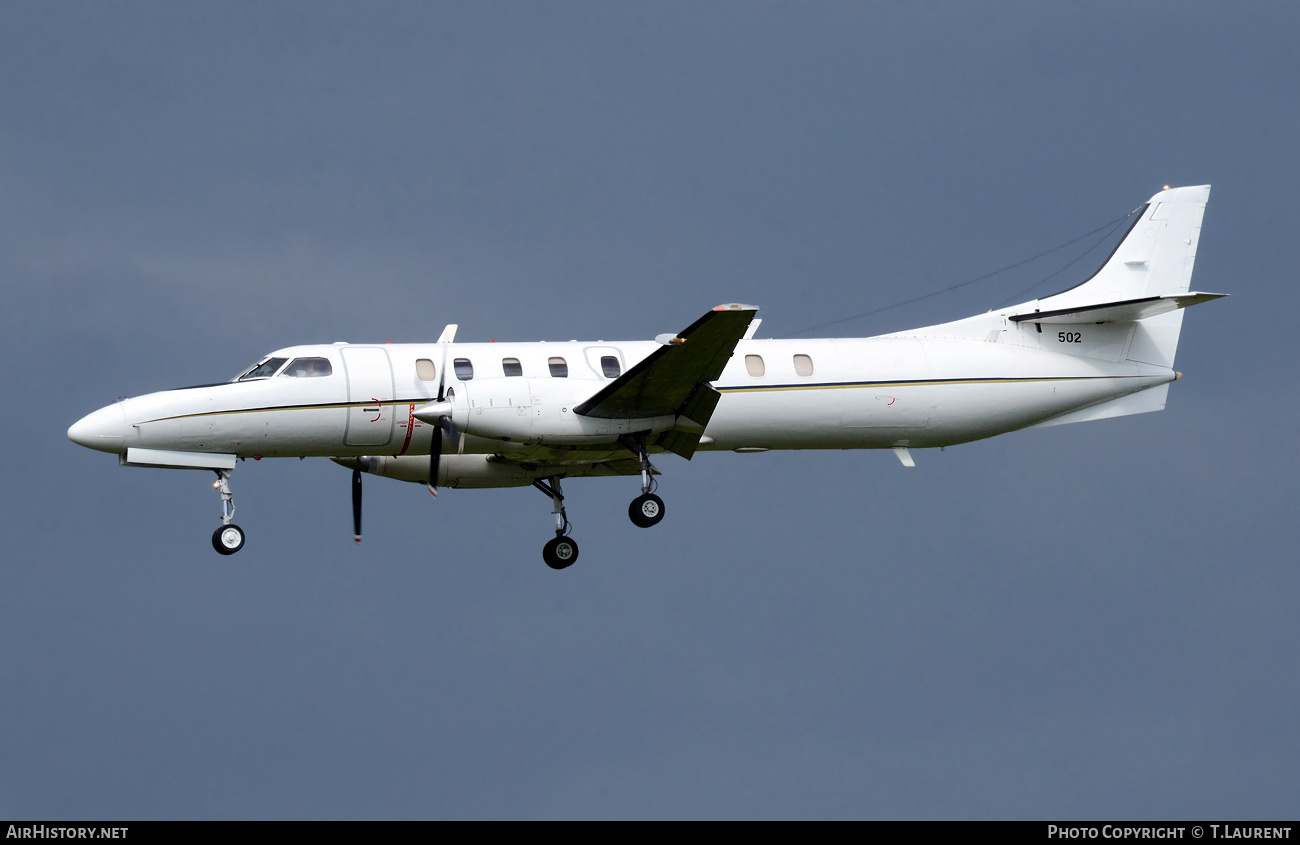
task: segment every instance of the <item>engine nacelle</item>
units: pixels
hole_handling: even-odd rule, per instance
[[[573,445],[608,443],[627,433],[642,432],[658,433],[671,429],[677,420],[674,415],[634,419],[608,419],[584,416],[574,413],[573,408],[593,395],[602,386],[589,380],[547,379],[516,377],[503,377],[478,380],[458,385],[452,390],[453,421],[460,430],[481,437],[528,444]]]
[[[528,486],[536,479],[556,474],[557,466],[553,464],[543,466],[501,460],[489,455],[452,455],[441,456],[437,486],[445,488],[491,488]],[[423,484],[427,483],[430,461],[428,456],[371,456],[356,458],[333,458],[335,462],[350,469],[359,469],[370,474],[402,481]],[[562,473],[565,477],[596,476],[634,474],[638,471],[591,462],[576,462],[564,466]]]
[[[518,464],[494,460],[488,455],[453,455],[441,455],[437,487],[475,487],[479,488],[528,486],[535,476],[524,471]],[[429,456],[368,456],[357,458],[334,458],[335,462],[348,468],[359,469],[370,474],[413,483],[427,483],[430,464]]]

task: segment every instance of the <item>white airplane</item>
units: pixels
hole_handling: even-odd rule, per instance
[[[67,433],[74,443],[118,455],[120,465],[215,470],[223,520],[211,539],[216,552],[229,556],[244,547],[244,533],[235,523],[230,477],[238,459],[325,456],[352,470],[354,537],[361,542],[361,473],[441,487],[470,488],[534,485],[552,500],[556,528],[542,555],[551,568],[564,569],[578,558],[578,545],[569,536],[561,480],[586,476],[640,476],[641,490],[628,512],[636,526],[652,527],[664,517],[651,457],[670,452],[689,460],[698,451],[756,452],[775,449],[892,449],[904,466],[913,467],[911,449],[949,446],[1029,427],[1055,425],[1161,410],[1165,403],[1185,308],[1223,295],[1188,292],[1209,186],[1165,189],[1150,199],[1100,270],[1084,283],[1058,294],[957,321],[873,338],[754,340],[756,307],[720,304],[678,333],[646,341],[456,343],[454,324],[433,344],[339,344],[288,347],[266,356],[229,382],[164,391],[118,401],[77,421]]]

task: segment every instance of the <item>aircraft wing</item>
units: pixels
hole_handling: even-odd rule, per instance
[[[517,465],[529,472],[539,474],[544,471],[543,477],[558,475],[562,477],[590,477],[635,476],[640,474],[640,463],[637,458],[628,456],[627,451],[594,451],[574,450],[571,454],[540,458],[528,455],[518,455],[508,452],[496,454],[489,458],[489,462]]]
[[[675,414],[693,423],[688,430],[675,430],[663,434],[655,444],[690,459],[721,395],[708,384],[719,377],[757,312],[757,307],[734,304],[718,305],[675,336],[657,338],[663,345],[574,409],[577,414],[601,418],[642,418]]]

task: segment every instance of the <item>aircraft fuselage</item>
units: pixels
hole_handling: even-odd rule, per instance
[[[455,422],[466,433],[463,454],[511,453],[555,457],[557,450],[597,450],[636,428],[635,422],[585,420],[571,409],[610,379],[598,367],[600,357],[614,357],[623,371],[656,349],[655,342],[482,343],[295,346],[274,352],[270,358],[328,360],[332,371],[327,377],[294,377],[285,372],[267,378],[164,391],[126,399],[86,417],[69,431],[74,442],[123,455],[128,448],[231,454],[240,457],[428,456],[434,427],[415,418],[415,409],[436,399],[437,379],[421,379],[417,361],[448,362],[447,386],[457,396]],[[1023,428],[1064,413],[1173,381],[1173,369],[1130,361],[1055,352],[1038,346],[956,339],[947,340],[884,337],[862,339],[742,340],[714,388],[723,395],[700,441],[700,450],[919,448],[952,445]],[[452,361],[469,361],[473,377],[457,378]],[[563,359],[565,377],[549,375],[553,360]],[[503,375],[503,361],[518,363],[519,376]],[[658,419],[660,429],[671,428],[672,418]],[[579,431],[581,423],[593,423],[591,433]],[[566,417],[573,421],[572,432],[562,429]]]

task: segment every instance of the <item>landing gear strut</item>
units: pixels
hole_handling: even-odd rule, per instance
[[[228,469],[215,470],[218,479],[213,486],[219,491],[222,503],[222,526],[212,534],[212,546],[221,555],[231,555],[242,549],[246,538],[242,529],[232,523],[235,508],[229,482],[231,473]]]
[[[648,528],[657,524],[664,518],[665,508],[663,500],[653,492],[657,485],[653,477],[654,468],[650,463],[644,435],[640,435],[626,439],[625,444],[636,453],[640,462],[642,485],[642,494],[630,503],[628,513],[631,520],[637,527]]]
[[[548,479],[538,479],[533,482],[533,486],[551,498],[556,522],[556,536],[543,546],[543,559],[550,568],[557,570],[564,569],[576,562],[579,552],[577,543],[566,534],[571,529],[563,504],[563,497],[559,476],[554,476]]]

